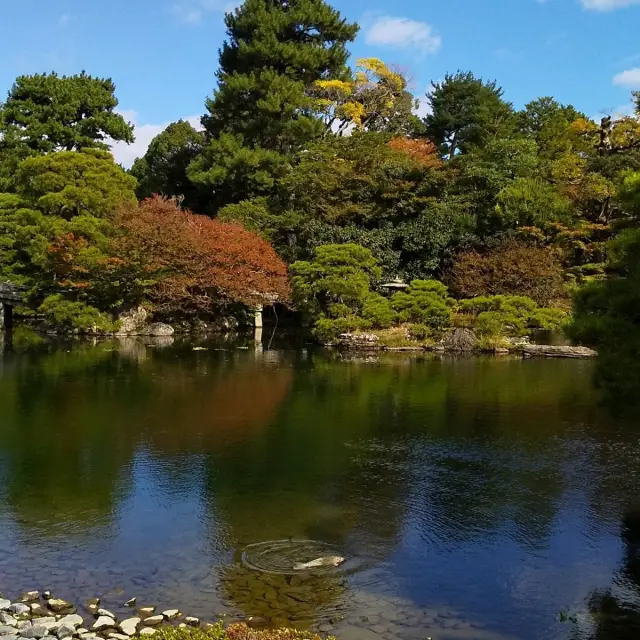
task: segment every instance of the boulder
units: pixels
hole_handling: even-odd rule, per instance
[[[149,336],[155,336],[159,337],[168,336],[172,336],[174,333],[174,329],[170,325],[160,322],[156,322],[158,323],[153,323],[146,326],[139,331],[140,335]]]
[[[33,602],[39,599],[40,595],[38,591],[29,591],[24,593],[23,593],[20,598],[21,603],[22,602],[27,603]]]
[[[114,619],[108,616],[100,616],[92,626],[92,631],[99,631],[116,627],[116,623]]]
[[[101,608],[97,610],[97,616],[106,616],[110,617],[115,620],[116,618],[115,614],[108,610]]]
[[[23,603],[14,603],[9,606],[7,610],[10,612],[15,614],[19,616],[24,616],[30,613],[31,610],[29,606]]]
[[[7,610],[11,605],[11,601],[6,599],[0,599],[0,611]]]
[[[443,347],[448,351],[465,352],[469,352],[474,351],[477,347],[478,341],[474,332],[466,328],[455,328],[447,333],[442,342]]]
[[[140,615],[142,618],[146,618],[154,614],[156,607],[154,606],[144,606],[146,607],[142,607],[138,610]]]
[[[22,629],[19,633],[20,637],[31,639],[40,639],[49,634],[48,628],[44,625],[33,625]]]
[[[19,620],[16,625],[16,628],[20,630],[28,628],[32,626],[33,626],[33,624],[31,620]]]
[[[4,625],[13,626],[15,627],[17,623],[17,619],[7,612],[5,611],[0,611],[0,624]]]
[[[41,604],[37,603],[32,603],[30,604],[29,605],[30,609],[33,616],[38,616],[45,615],[45,611]]]
[[[48,600],[52,598],[52,592],[48,590],[43,593],[43,598],[46,600]]]
[[[338,342],[339,346],[350,348],[377,348],[379,340],[378,335],[366,333],[344,333],[339,335]]]
[[[597,352],[586,347],[538,345],[525,345],[523,348],[523,357],[528,358],[538,357],[547,358],[562,358],[585,359],[597,357]]]
[[[164,619],[165,618],[161,615],[154,615],[156,616],[152,616],[145,618],[144,623],[147,626],[156,626],[162,623]]]
[[[120,313],[117,319],[120,325],[116,335],[135,335],[145,328],[145,326],[148,315],[147,311],[142,306],[138,306]]]
[[[120,622],[119,627],[124,634],[128,636],[135,636],[138,624],[141,622],[141,618],[137,617],[132,617],[134,618],[129,618]]]
[[[63,624],[72,626],[76,628],[80,627],[83,623],[83,619],[80,615],[74,614],[70,614],[72,615],[68,615],[61,617],[57,624],[63,625]]]
[[[58,624],[55,631],[55,635],[61,640],[64,638],[71,638],[75,635],[76,631],[76,626],[69,624]]]
[[[162,612],[162,616],[167,620],[173,620],[181,616],[181,612],[177,609],[169,609],[171,610],[166,610]]]
[[[11,635],[15,635],[16,633],[16,628],[13,626],[6,625],[2,625],[1,627],[0,625],[0,637]]]

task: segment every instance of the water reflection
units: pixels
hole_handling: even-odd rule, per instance
[[[627,638],[638,632],[638,519],[631,508],[640,478],[640,447],[634,422],[611,414],[593,392],[593,363],[474,359],[439,359],[392,354],[362,357],[301,350],[236,349],[234,345],[203,342],[199,351],[177,339],[171,346],[148,345],[134,341],[46,346],[0,357],[0,537],[0,589],[55,588],[60,595],[81,600],[106,593],[105,604],[118,609],[124,594],[207,618],[221,612],[337,632],[348,640],[356,630],[384,638],[450,637],[455,638]],[[344,549],[353,570],[326,576],[276,576],[250,571],[238,561],[248,544],[285,538],[319,539]],[[577,628],[555,622],[560,608],[583,612],[587,622]]]

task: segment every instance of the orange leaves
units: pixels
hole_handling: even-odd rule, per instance
[[[190,313],[212,311],[215,304],[240,303],[248,305],[261,305],[288,300],[289,290],[287,267],[270,245],[255,234],[236,224],[226,223],[181,210],[175,201],[155,196],[140,203],[139,207],[122,209],[115,220],[123,233],[117,242],[116,253],[122,258],[154,278],[152,296],[161,311]]]
[[[403,153],[424,167],[429,168],[438,168],[442,166],[442,162],[439,156],[436,146],[430,141],[426,139],[411,139],[406,137],[398,136],[389,141],[388,146],[395,151]]]

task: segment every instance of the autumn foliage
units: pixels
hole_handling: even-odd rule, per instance
[[[433,143],[426,139],[413,139],[402,136],[392,138],[388,143],[388,146],[395,151],[403,153],[419,164],[427,168],[438,168],[442,166],[442,162],[439,156],[437,148]]]
[[[544,307],[567,298],[563,278],[563,269],[558,251],[552,248],[516,242],[511,242],[497,248],[481,253],[472,250],[460,253],[456,258],[447,277],[447,283],[454,294],[461,298],[469,298],[486,295],[513,295],[528,296]]]
[[[136,207],[125,207],[117,214],[116,224],[122,233],[115,243],[116,253],[132,268],[136,269],[151,282],[150,296],[158,311],[164,313],[186,313],[211,312],[215,306],[233,303],[260,305],[289,300],[288,269],[270,245],[255,234],[236,224],[226,223],[182,210],[175,201],[157,196],[143,201]]]

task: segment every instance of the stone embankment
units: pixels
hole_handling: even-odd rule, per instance
[[[100,607],[100,599],[92,599],[86,603],[87,616],[83,617],[77,613],[77,608],[70,602],[55,597],[49,592],[30,591],[25,593],[15,602],[0,596],[0,640],[128,640],[133,637],[154,635],[162,625],[171,625],[181,627],[199,627],[201,623],[197,617],[185,616],[176,608],[158,612],[154,606],[142,606],[136,609],[136,598],[130,599],[123,605],[130,608],[135,615],[118,620],[115,614],[108,610]]]

